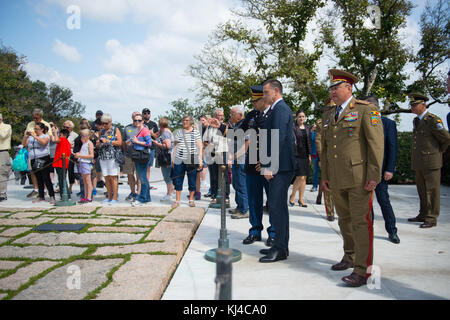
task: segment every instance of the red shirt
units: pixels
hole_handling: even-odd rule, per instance
[[[62,168],[63,162],[62,164],[62,159],[56,161],[59,158],[61,158],[63,153],[65,153],[66,161],[66,169],[68,168],[69,162],[69,158],[71,154],[71,145],[67,138],[61,137],[60,136],[60,141],[57,145],[56,147],[54,159],[55,159],[56,162],[54,162],[53,167],[58,168]]]

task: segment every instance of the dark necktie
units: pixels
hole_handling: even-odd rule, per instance
[[[415,117],[414,120],[414,128],[417,128],[419,125],[420,121],[419,117]]]
[[[335,121],[336,123],[339,117],[339,115],[342,109],[342,106],[338,106],[339,107],[336,107]]]

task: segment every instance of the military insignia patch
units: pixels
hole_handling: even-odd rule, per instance
[[[357,121],[358,119],[358,112],[351,112],[344,116],[344,120],[348,122],[350,122]]]
[[[443,130],[444,128],[442,121],[443,120],[438,119],[437,122],[437,129],[439,130]]]
[[[371,124],[374,125],[378,125],[378,124],[380,120],[380,113],[377,111],[372,111],[370,112],[371,120]]]

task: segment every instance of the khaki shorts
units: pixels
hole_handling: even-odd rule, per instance
[[[127,174],[134,175],[136,170],[135,167],[134,162],[131,158],[127,157],[125,157],[125,162],[123,166],[123,171],[122,169],[123,174]]]

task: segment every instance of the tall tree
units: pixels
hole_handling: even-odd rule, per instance
[[[414,62],[421,77],[408,87],[408,91],[422,91],[431,97],[428,107],[436,103],[446,104],[450,103],[450,99],[448,97],[446,88],[447,70],[442,70],[443,65],[450,59],[450,5],[449,1],[437,0],[434,6],[427,4],[420,20],[421,36],[420,49],[414,59]]]
[[[313,53],[305,51],[303,44],[307,31],[307,24],[314,16],[317,9],[324,5],[324,1],[312,0],[297,1],[281,0],[242,0],[242,9],[234,11],[235,19],[219,25],[201,55],[196,56],[198,63],[190,68],[191,75],[198,79],[201,85],[206,86],[212,90],[200,92],[200,99],[209,98],[216,102],[223,101],[220,106],[236,104],[240,103],[249,105],[250,92],[249,87],[270,78],[280,78],[286,87],[286,97],[293,109],[308,109],[323,98],[324,90],[312,90],[317,87],[317,77],[315,71],[315,65],[321,54],[320,48],[316,46]]]
[[[400,32],[406,25],[407,18],[413,7],[412,3],[407,0],[333,0],[334,8],[327,15],[327,19],[321,19],[321,36],[317,40],[318,45],[322,44],[331,48],[336,60],[336,65],[358,76],[363,87],[356,85],[358,95],[366,95],[372,92],[384,99],[389,109],[394,109],[398,108],[397,102],[405,100],[405,82],[408,78],[405,68],[406,64],[412,59],[412,55],[400,36]],[[376,22],[372,27],[367,26],[368,12],[371,6],[376,6],[375,17]]]

